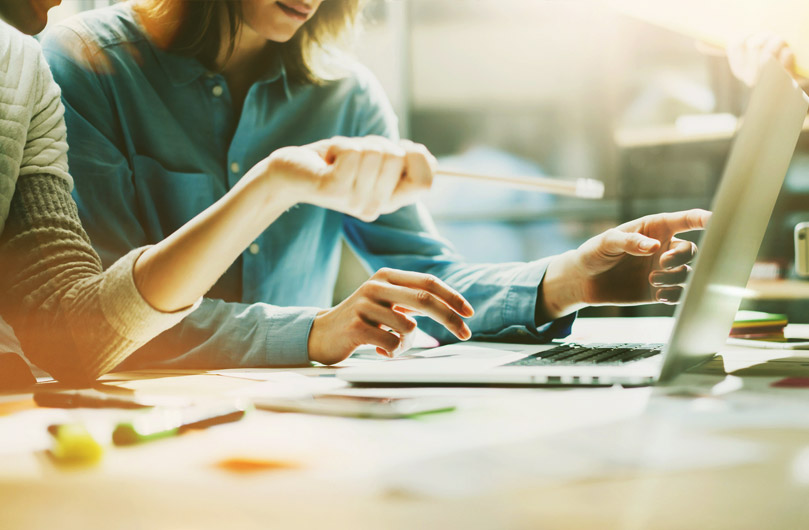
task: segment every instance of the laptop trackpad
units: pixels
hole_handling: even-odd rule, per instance
[[[400,368],[426,368],[435,369],[442,365],[448,365],[455,368],[459,367],[480,369],[494,367],[515,361],[529,355],[555,347],[555,344],[535,345],[500,343],[467,342],[448,345],[406,354],[386,362],[390,364],[397,364]]]

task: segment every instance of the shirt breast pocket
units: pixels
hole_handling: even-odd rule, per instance
[[[136,154],[133,159],[133,179],[137,198],[138,214],[147,232],[154,242],[162,239],[179,228],[199,213],[211,205],[226,192],[224,184],[213,175],[202,172],[183,172],[169,170],[157,160]]]

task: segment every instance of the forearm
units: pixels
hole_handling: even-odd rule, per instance
[[[253,167],[230,192],[164,240],[145,251],[135,265],[135,282],[144,298],[155,308],[165,311],[174,311],[188,306],[205,294],[252,241],[294,203],[274,182],[267,173],[266,162]]]
[[[303,307],[279,307],[261,303],[247,304],[225,302],[221,300],[204,299],[199,307],[176,326],[166,331],[137,351],[122,366],[126,369],[157,368],[164,367],[191,369],[220,369],[246,367],[299,366],[308,364],[307,340],[311,326],[318,309]]]
[[[474,307],[475,315],[466,320],[473,333],[473,339],[540,341],[563,334],[564,330],[549,320],[544,322],[535,320],[539,286],[543,283],[547,268],[553,257],[527,263],[468,264],[436,233],[431,219],[423,207],[413,205],[381,218],[375,223],[369,224],[346,218],[345,227],[348,242],[373,271],[383,267],[427,273],[437,276],[463,296]],[[419,319],[419,327],[443,342],[452,342],[454,337],[440,325],[428,319]]]
[[[559,320],[555,317],[536,319],[537,304],[543,302],[538,289],[544,284],[547,273],[546,269],[553,257],[535,262],[476,265],[457,263],[437,263],[423,270],[439,277],[463,295],[475,308],[475,315],[467,321],[475,340],[487,340],[529,342],[543,341],[567,335],[573,318]],[[442,342],[451,342],[455,339],[441,326],[427,319],[421,318],[419,324],[421,328]]]
[[[114,367],[136,349],[157,334],[178,322],[186,313],[165,314],[154,310],[140,297],[132,278],[133,264],[140,251],[134,251],[117,262],[102,274],[100,261],[82,228],[66,182],[51,175],[21,177],[14,195],[0,251],[3,272],[0,308],[20,340],[24,351],[32,361],[59,379],[79,384],[87,383]]]
[[[577,268],[576,259],[576,251],[569,251],[550,258],[545,276],[540,286],[541,291],[537,311],[538,319],[547,320],[553,320],[575,312],[587,306],[582,290],[584,282],[576,272]]]

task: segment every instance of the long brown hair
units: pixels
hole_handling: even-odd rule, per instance
[[[138,8],[155,21],[177,16],[179,22],[171,25],[175,26],[172,37],[166,44],[167,51],[197,58],[212,71],[223,46],[229,59],[235,47],[244,18],[241,0],[153,0],[138,4]],[[312,83],[319,84],[332,77],[325,56],[334,48],[346,44],[359,25],[359,16],[366,0],[324,0],[313,17],[302,26],[288,42],[275,44],[282,58],[290,81],[294,83]]]

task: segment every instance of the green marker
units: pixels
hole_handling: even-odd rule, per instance
[[[132,421],[119,423],[113,431],[112,438],[114,444],[120,446],[131,445],[180,434],[188,429],[202,428],[217,424],[240,420],[246,413],[249,406],[241,402],[233,403],[229,402],[209,405],[203,405],[177,409],[157,409],[139,416]]]

